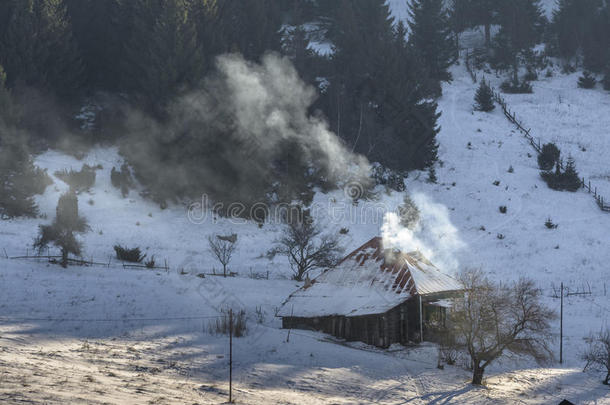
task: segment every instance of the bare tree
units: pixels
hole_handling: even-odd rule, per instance
[[[552,340],[549,321],[556,317],[555,313],[540,302],[540,290],[536,288],[533,281],[526,279],[507,285],[497,285],[488,280],[480,270],[464,272],[460,278],[464,291],[464,295],[456,300],[449,321],[449,331],[455,335],[455,342],[470,355],[473,371],[472,384],[481,385],[486,367],[503,355],[510,353],[530,356],[540,363],[552,358],[552,353],[548,345]]]
[[[216,258],[221,264],[223,268],[223,274],[225,278],[227,275],[227,268],[237,247],[237,234],[232,234],[227,236],[217,235],[209,236],[208,241],[210,250]]]
[[[320,230],[306,212],[301,221],[297,220],[289,221],[281,237],[276,241],[276,245],[273,249],[269,251],[269,257],[271,258],[278,254],[287,256],[290,264],[294,273],[293,278],[298,281],[302,281],[304,276],[315,268],[330,267],[336,264],[343,249],[340,247],[337,235],[322,235]]]
[[[604,369],[605,367],[606,375],[603,384],[608,385],[610,384],[610,329],[606,329],[605,331],[600,331],[598,335],[592,336],[588,339],[589,343],[587,349],[582,356],[586,363],[583,371],[589,368],[599,368]]]

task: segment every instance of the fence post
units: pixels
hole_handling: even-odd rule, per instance
[[[229,310],[229,346],[230,351],[229,356],[229,403],[232,403],[232,349],[232,345],[233,323],[233,313],[231,307]]]
[[[560,312],[560,359],[559,361],[561,365],[563,362],[563,282],[561,282],[561,291]]]

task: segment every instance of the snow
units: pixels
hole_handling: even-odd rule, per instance
[[[610,390],[600,383],[601,374],[581,371],[585,336],[610,326],[609,245],[610,214],[600,211],[592,197],[583,191],[573,193],[552,191],[541,181],[533,150],[497,109],[491,113],[473,112],[474,85],[462,65],[451,68],[455,81],[444,86],[439,144],[438,184],[427,184],[425,173],[412,173],[407,180],[409,193],[427,196],[416,201],[442,207],[464,245],[457,250],[430,221],[422,225],[422,232],[439,235],[436,247],[458,262],[457,269],[482,268],[497,282],[506,282],[526,276],[535,280],[549,306],[559,311],[558,287],[562,281],[570,293],[587,291],[587,295],[570,295],[564,298],[564,362],[538,367],[529,359],[506,357],[486,371],[486,388],[471,387],[465,358],[443,370],[436,369],[437,347],[431,344],[382,350],[357,343],[348,344],[320,333],[300,330],[282,331],[276,313],[290,293],[303,286],[289,279],[291,272],[285,259],[278,257],[271,261],[263,256],[282,230],[280,225],[269,221],[260,228],[254,223],[189,214],[188,205],[172,204],[164,211],[132,190],[126,200],[110,183],[110,169],[123,163],[115,148],[95,148],[81,161],[54,150],[38,156],[36,162],[51,173],[64,168],[79,169],[83,163],[102,164],[92,191],[79,194],[79,208],[93,229],[82,236],[86,256],[107,266],[61,268],[38,260],[0,259],[0,402],[77,403],[216,403],[228,400],[228,339],[207,329],[225,307],[246,309],[249,334],[234,340],[234,395],[241,404],[278,403],[298,404],[363,403],[550,404],[566,399],[579,404],[610,404]],[[556,75],[534,83],[534,94],[506,96],[511,107],[542,141],[555,140],[564,153],[572,153],[579,169],[607,192],[605,175],[610,139],[604,132],[610,95],[600,89],[589,91],[576,89],[576,75]],[[349,229],[341,239],[348,252],[380,233],[384,211],[393,211],[403,200],[402,194],[378,189],[378,200],[354,206],[342,191],[315,195],[315,218],[328,232]],[[0,252],[12,256],[23,255],[37,232],[37,226],[53,219],[57,198],[68,186],[58,178],[37,201],[45,218],[0,221]],[[239,275],[228,278],[205,275],[219,269],[206,248],[206,237],[215,234],[237,233],[239,247],[230,269]],[[161,262],[167,260],[171,271],[122,269],[111,248],[116,243],[140,247]],[[549,230],[543,225],[549,216],[559,228]],[[499,213],[498,206],[507,205],[507,214]],[[446,272],[452,270],[429,258]],[[559,320],[552,323],[558,337]],[[502,79],[490,77],[495,85]],[[579,152],[579,142],[587,149]]]

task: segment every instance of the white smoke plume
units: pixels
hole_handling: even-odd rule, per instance
[[[404,252],[419,251],[437,267],[447,272],[457,272],[459,268],[458,253],[466,246],[459,236],[459,232],[451,222],[448,209],[444,205],[434,202],[427,196],[417,192],[411,197],[420,211],[420,220],[416,227],[412,230],[402,226],[398,215],[393,212],[385,214],[384,221],[381,229],[384,246],[388,248],[396,248]]]
[[[217,57],[216,72],[206,79],[200,88],[181,97],[169,107],[167,120],[160,122],[135,113],[130,115],[130,140],[122,149],[129,161],[145,179],[145,183],[156,185],[162,190],[177,189],[179,194],[197,198],[203,193],[225,201],[243,201],[249,198],[261,198],[273,181],[273,162],[282,157],[288,147],[296,155],[291,157],[319,170],[326,179],[340,186],[349,181],[358,181],[367,186],[370,176],[370,165],[365,157],[352,153],[328,127],[325,121],[309,112],[317,92],[301,80],[289,59],[273,54],[265,55],[260,64],[246,61],[240,55],[230,54]]]

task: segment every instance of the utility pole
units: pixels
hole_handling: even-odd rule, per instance
[[[419,308],[420,328],[420,343],[423,342],[423,316],[422,299],[421,295],[418,295],[419,299]]]
[[[561,282],[561,286],[560,311],[560,357],[559,361],[561,365],[563,362],[563,291],[564,287],[563,286],[563,282]]]
[[[232,345],[233,323],[233,314],[232,309],[229,309],[229,347],[230,350],[229,355],[229,403],[232,403],[232,349]]]

